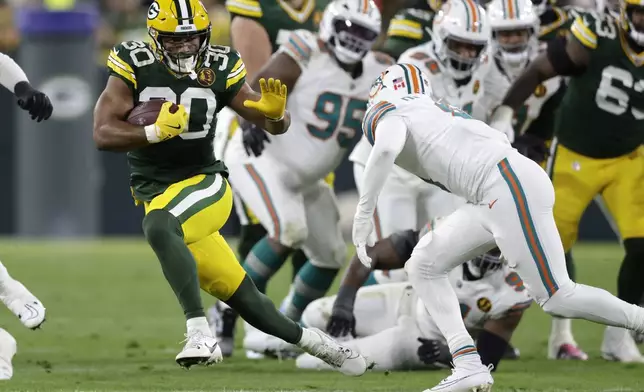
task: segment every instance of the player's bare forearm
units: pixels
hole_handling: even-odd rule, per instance
[[[264,27],[256,21],[251,19],[237,16],[231,21],[231,33],[232,43],[234,47],[240,54],[244,62],[247,72],[248,78],[253,79],[264,65],[268,62],[272,52],[272,48],[269,37]]]
[[[514,110],[518,110],[533,93],[538,86],[543,82],[557,75],[552,66],[546,54],[547,53],[543,53],[536,57],[519,77],[511,86],[503,100],[502,105],[510,107]]]
[[[110,77],[107,85],[97,102],[94,111],[94,119],[93,136],[96,146],[99,150],[123,152],[132,150],[143,147],[149,144],[144,128],[140,126],[131,125],[124,120],[133,107],[133,99],[130,91],[123,81],[115,77]]]

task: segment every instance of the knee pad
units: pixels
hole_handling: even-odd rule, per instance
[[[167,240],[171,236],[178,236],[183,238],[183,231],[180,222],[175,216],[164,210],[159,209],[150,211],[143,219],[142,227],[145,236],[150,245],[154,247],[157,244],[162,243]]]
[[[285,222],[285,225],[280,234],[279,241],[282,245],[294,249],[300,248],[308,236],[308,228],[305,222]]]
[[[574,291],[577,284],[570,280],[567,282],[559,285],[559,288],[555,294],[549,298],[535,298],[535,300],[547,314],[560,317],[569,317],[568,312],[565,311],[566,307],[565,305],[568,300],[568,298]]]

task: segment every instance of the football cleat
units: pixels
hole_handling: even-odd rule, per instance
[[[37,329],[45,322],[45,308],[39,300],[21,283],[12,279],[12,281],[7,282],[3,285],[5,289],[0,294],[0,299],[20,320],[25,327],[32,329]]]
[[[320,330],[315,328],[309,328],[303,331],[306,335],[306,340],[301,341],[300,346],[307,353],[320,359],[332,367],[344,374],[350,376],[360,376],[374,366],[368,360],[358,353],[348,348],[341,345]]]
[[[606,327],[601,348],[602,356],[605,360],[627,363],[644,363],[644,357],[640,352],[630,332],[626,329],[614,327]]]
[[[0,329],[0,380],[8,380],[12,378],[13,373],[12,358],[16,354],[17,350],[17,344],[15,340],[8,332],[1,328]]]
[[[483,392],[491,392],[494,381],[491,375],[491,366],[487,367],[481,364],[474,367],[473,368],[463,367],[452,369],[452,374],[446,378],[442,380],[439,384],[432,388],[424,391],[425,392]]]
[[[175,360],[180,366],[188,369],[194,365],[209,365],[223,361],[223,356],[221,350],[217,341],[214,337],[205,335],[201,331],[195,330],[188,333],[185,340],[186,343],[182,351],[176,356]]]
[[[221,350],[224,357],[231,357],[234,351],[234,336],[237,317],[234,310],[223,303],[219,301],[208,310],[208,320],[214,335],[217,339]]]
[[[588,360],[588,355],[577,346],[574,344],[569,343],[565,343],[558,346],[552,348],[553,351],[549,348],[549,352],[555,352],[555,354],[551,357],[549,353],[549,359],[566,360],[579,360],[584,361]]]

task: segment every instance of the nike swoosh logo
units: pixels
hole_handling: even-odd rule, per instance
[[[25,319],[28,320],[38,317],[39,313],[37,309],[30,304],[24,304],[25,308],[29,310],[31,316]]]
[[[218,343],[216,343],[212,346],[210,346],[206,345],[206,346],[209,350],[211,354],[215,351],[218,345]]]
[[[181,126],[180,125],[174,126],[168,125],[168,127],[179,130],[180,128],[181,130]]]
[[[495,199],[495,200],[489,203],[488,206],[490,210],[493,206],[498,200],[499,199]]]

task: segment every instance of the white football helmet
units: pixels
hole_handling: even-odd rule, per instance
[[[361,61],[374,44],[381,30],[381,15],[379,9],[372,0],[334,0],[326,7],[319,26],[319,38],[326,43],[339,62],[346,64],[354,64]]]
[[[429,80],[421,71],[418,67],[412,64],[399,63],[388,67],[372,84],[369,95],[368,108],[377,103],[383,101],[392,101],[408,95],[421,94],[432,96]]]
[[[540,20],[531,0],[493,0],[488,4],[487,13],[491,32],[490,53],[500,64],[506,72],[514,78],[520,73],[529,62],[531,57],[538,49],[538,35]],[[499,36],[504,33],[509,34],[515,33],[511,39],[515,42],[507,42]]]
[[[445,67],[449,75],[458,81],[471,76],[474,71],[481,63],[481,56],[489,40],[489,30],[485,10],[473,0],[450,0],[444,4],[434,18],[432,32],[432,40],[436,54]],[[476,49],[476,56],[464,56],[458,47],[470,46]]]

